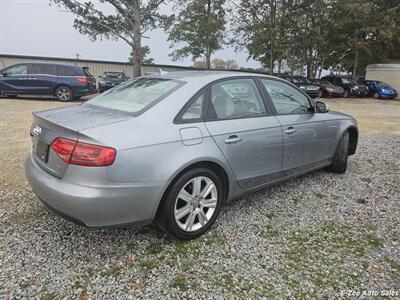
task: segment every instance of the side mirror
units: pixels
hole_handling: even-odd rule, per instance
[[[9,72],[8,74],[6,71],[2,71],[4,72],[1,72],[2,76],[6,77],[9,76]]]
[[[329,108],[328,105],[323,102],[319,101],[316,101],[315,108],[315,112],[318,113],[325,113],[329,112]]]

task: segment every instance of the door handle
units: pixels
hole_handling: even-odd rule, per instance
[[[290,135],[294,134],[297,130],[292,127],[288,127],[288,129],[284,132],[288,135]]]
[[[227,144],[232,144],[237,143],[243,140],[241,139],[243,138],[241,138],[236,135],[230,135],[232,136],[228,136],[230,137],[224,141]]]

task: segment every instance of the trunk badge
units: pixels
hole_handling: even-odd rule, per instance
[[[35,125],[35,127],[33,129],[33,133],[37,135],[37,136],[41,134],[42,128],[37,125]]]

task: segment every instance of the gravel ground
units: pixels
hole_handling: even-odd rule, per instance
[[[319,171],[228,203],[222,209],[220,215],[211,231],[197,240],[186,242],[172,240],[153,225],[122,229],[88,229],[67,222],[49,212],[33,193],[23,177],[17,182],[13,178],[20,175],[19,165],[22,160],[20,152],[15,152],[15,169],[5,168],[0,195],[0,298],[162,298],[176,297],[181,298],[331,298],[344,297],[352,292],[391,293],[393,298],[400,297],[400,136],[380,129],[380,135],[365,131],[361,136],[358,152],[349,159],[348,173],[341,175]],[[1,149],[3,155],[13,156],[12,147]],[[8,159],[3,159],[2,165],[10,164]]]

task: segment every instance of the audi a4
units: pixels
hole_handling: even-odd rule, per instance
[[[144,76],[124,83],[99,95],[80,105],[35,112],[31,131],[33,146],[26,163],[26,173],[33,190],[48,207],[67,219],[89,227],[96,227],[155,222],[165,231],[180,239],[195,238],[207,231],[216,219],[224,202],[308,172],[323,168],[331,172],[342,173],[346,171],[348,156],[355,153],[358,139],[357,121],[344,113],[330,111],[324,103],[312,100],[307,94],[294,85],[282,79],[257,74],[211,71],[190,71]]]

